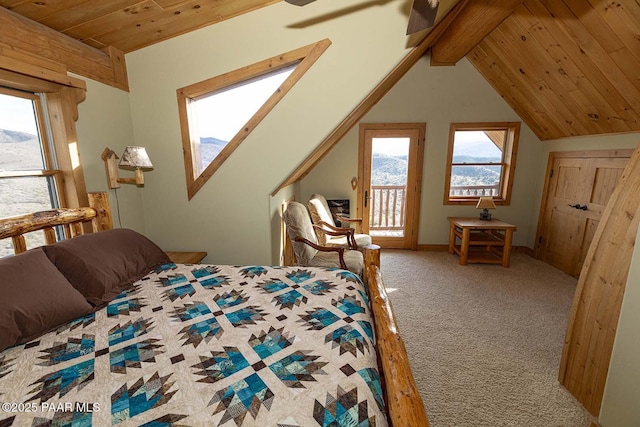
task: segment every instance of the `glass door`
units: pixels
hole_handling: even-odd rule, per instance
[[[415,249],[417,245],[417,233],[419,213],[419,203],[424,133],[424,124],[362,124],[361,130],[359,170],[360,170],[359,204],[358,208],[362,215],[364,231],[372,236],[372,241],[382,247]]]

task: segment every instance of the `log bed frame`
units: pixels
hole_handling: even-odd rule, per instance
[[[365,263],[364,278],[368,288],[376,336],[376,348],[380,367],[382,384],[386,400],[388,421],[392,427],[428,427],[426,412],[411,370],[404,342],[399,333],[393,310],[384,285],[380,271],[380,248],[373,245],[364,252]],[[67,239],[89,232],[97,232],[113,228],[107,192],[88,193],[90,207],[53,209],[15,217],[0,219],[0,240],[12,238],[15,254],[27,251],[24,234],[29,232],[43,230],[47,244],[54,244],[57,240],[54,227],[62,225]],[[90,222],[92,227],[84,226]]]

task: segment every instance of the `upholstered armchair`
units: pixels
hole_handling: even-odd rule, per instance
[[[305,266],[328,267],[343,268],[361,276],[363,269],[364,260],[361,252],[343,247],[327,247],[319,244],[316,233],[314,229],[306,207],[298,202],[290,202],[283,214],[283,218],[287,229],[287,233],[292,243],[293,249],[298,265]]]
[[[371,237],[367,234],[362,234],[362,218],[349,218],[338,216],[340,222],[355,223],[357,228],[358,233],[354,232],[351,238],[340,233],[338,231],[347,229],[354,230],[350,228],[337,227],[334,220],[325,197],[319,194],[313,194],[308,203],[308,208],[314,225],[316,230],[319,243],[324,246],[334,247],[342,247],[354,249],[361,248],[372,243]]]

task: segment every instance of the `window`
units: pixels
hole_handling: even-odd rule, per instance
[[[505,205],[510,203],[511,189],[513,180],[520,127],[520,123],[514,122],[507,123],[472,123],[468,124],[456,123],[451,124],[450,129],[444,199],[444,204],[475,204],[480,196],[493,196],[494,203]]]
[[[57,207],[77,206],[88,206],[88,201],[83,173],[77,150],[77,138],[75,132],[75,120],[77,116],[77,104],[84,99],[85,91],[84,82],[71,77],[64,77],[63,84],[39,79],[0,69],[0,217],[14,216]],[[28,249],[44,243],[44,232],[35,232],[25,235]],[[3,239],[0,243],[0,257],[13,254],[12,239]]]
[[[0,159],[0,193],[4,195],[0,208],[0,217],[9,217],[59,207],[57,179],[61,172],[55,168],[54,159],[44,123],[43,104],[42,99],[44,95],[0,88],[0,144],[2,152]],[[41,233],[29,233],[27,239],[29,247],[42,245],[45,239]],[[9,241],[5,241],[0,249],[0,257],[14,252]]]
[[[177,93],[186,174],[188,198],[191,199],[204,184],[288,91],[302,76],[331,43],[327,39],[319,42],[213,78],[179,89]]]
[[[192,147],[194,152],[200,153],[194,159],[194,174],[199,175],[212,162],[242,128],[294,70],[298,63],[271,72],[234,86],[193,98],[189,104],[192,138],[194,143]]]

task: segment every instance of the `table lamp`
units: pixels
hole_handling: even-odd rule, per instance
[[[476,206],[477,209],[482,209],[479,216],[480,220],[484,220],[489,221],[491,220],[491,214],[488,209],[495,209],[496,207],[495,203],[493,202],[493,198],[490,196],[483,196],[480,197]]]

